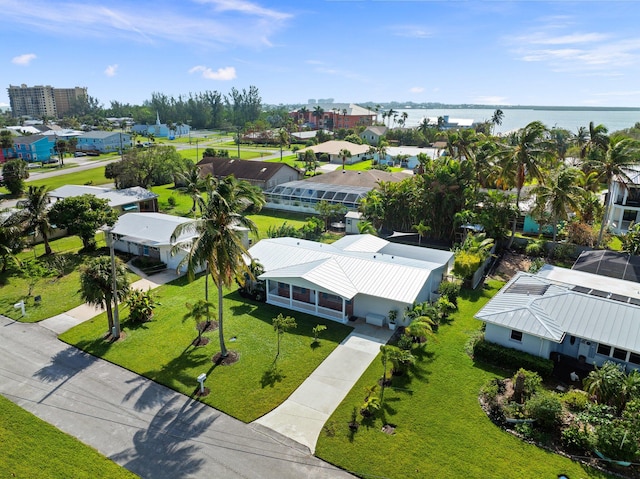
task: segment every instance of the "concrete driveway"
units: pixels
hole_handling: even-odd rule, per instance
[[[314,457],[304,448],[272,431],[259,425],[247,425],[203,404],[107,362],[88,355],[57,340],[55,333],[37,324],[18,323],[0,315],[0,393],[30,412],[79,439],[143,478],[163,478],[222,477],[226,479],[245,478],[346,478],[352,476]]]

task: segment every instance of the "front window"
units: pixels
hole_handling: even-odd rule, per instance
[[[511,339],[512,340],[520,342],[522,341],[523,334],[521,331],[513,330],[512,329],[510,337]]]

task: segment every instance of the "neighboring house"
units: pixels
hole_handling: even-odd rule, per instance
[[[127,133],[103,131],[86,132],[78,137],[76,150],[84,152],[98,152],[102,153],[115,152],[121,152],[122,150],[132,148],[132,143],[131,136]]]
[[[178,266],[188,253],[188,249],[180,249],[174,254],[170,253],[175,244],[195,238],[198,235],[191,233],[186,233],[171,241],[171,237],[178,225],[193,221],[193,219],[158,213],[131,213],[120,217],[113,227],[111,233],[115,236],[114,249],[138,256],[146,257],[164,262],[169,269],[178,271]],[[249,244],[247,228],[240,228],[243,232],[243,243],[247,248]],[[199,271],[205,269],[203,264]],[[185,267],[181,272],[187,271]]]
[[[373,124],[377,116],[376,112],[360,106],[356,104],[336,103],[313,103],[305,106],[305,110],[301,109],[297,109],[289,113],[290,117],[299,125],[311,127],[315,129],[328,129],[333,131],[337,129],[346,129],[355,128],[359,126],[367,126]],[[315,116],[314,113],[316,107],[321,107],[322,113],[320,117]]]
[[[329,158],[330,163],[342,165],[342,157],[340,153],[343,150],[348,150],[352,156],[345,159],[345,163],[350,165],[373,157],[369,153],[370,145],[360,145],[342,140],[331,140],[326,142],[299,150],[298,149],[298,154],[304,154],[305,151],[309,150],[313,151],[318,159],[320,159],[321,155],[326,154]]]
[[[377,159],[382,163],[386,163],[390,165],[394,165],[398,164],[402,167],[414,170],[419,164],[418,155],[423,154],[432,159],[436,159],[440,155],[441,150],[432,147],[424,148],[412,146],[400,146],[398,147],[387,147],[385,157]]]
[[[196,164],[200,167],[200,175],[204,178],[210,174],[217,178],[222,178],[233,175],[237,180],[244,180],[263,189],[271,188],[283,183],[302,179],[303,173],[285,163],[275,162],[253,161],[243,160],[231,158],[222,158],[206,157]]]
[[[53,202],[61,199],[89,194],[96,196],[98,198],[108,200],[109,206],[118,212],[119,215],[131,212],[140,212],[145,213],[158,211],[158,195],[141,187],[133,187],[119,190],[110,188],[81,185],[66,185],[49,192],[49,196]]]
[[[317,213],[315,206],[323,200],[331,204],[342,204],[349,210],[355,210],[360,202],[372,189],[379,188],[379,182],[397,182],[407,178],[406,173],[390,173],[379,170],[370,170],[360,171],[339,169],[332,172],[314,176],[301,180],[284,183],[267,189],[264,192],[268,208],[309,213]]]
[[[311,140],[316,137],[320,130],[307,130],[309,131],[292,132],[290,136],[292,142],[302,143],[306,143],[306,141]],[[326,135],[333,136],[333,132],[326,130],[321,131]]]
[[[159,115],[157,112],[157,118],[155,124],[149,125],[137,124],[131,127],[131,131],[148,137],[151,133],[154,137],[163,138],[167,138],[171,140],[175,139],[176,136],[179,137],[190,134],[191,127],[187,124],[181,123],[174,124],[171,128],[166,124],[162,124],[159,119]]]
[[[30,163],[47,161],[53,157],[56,158],[55,145],[55,138],[42,135],[27,135],[29,136],[14,137],[14,148],[16,156]]]
[[[536,275],[519,272],[474,316],[486,324],[485,337],[487,341],[542,357],[573,362],[577,365],[600,366],[607,360],[616,362],[628,369],[640,369],[640,296],[637,283],[547,265]]]
[[[184,235],[172,242],[171,237],[178,225],[191,221],[191,219],[158,213],[131,213],[120,217],[111,230],[114,238],[114,249],[126,253],[161,261],[166,264],[169,269],[177,271],[180,263],[187,254],[188,250],[181,250],[174,254],[170,254],[175,243],[192,239],[196,235]]]
[[[634,168],[627,169],[626,173],[630,181],[622,181],[619,177],[614,181],[611,193],[612,197],[612,203],[606,219],[606,224],[614,234],[623,234],[627,232],[631,222],[636,223],[640,221],[640,165]]]
[[[370,145],[377,146],[380,140],[380,138],[384,136],[388,130],[388,128],[384,126],[369,126],[359,135],[362,140]]]
[[[430,125],[437,126],[444,130],[455,129],[461,129],[472,128],[474,124],[473,119],[452,118],[448,115],[444,115],[441,117],[427,117]],[[442,123],[438,126],[439,118],[442,118]]]
[[[264,273],[258,278],[266,281],[267,303],[345,323],[351,317],[376,318],[377,325],[383,325],[390,310],[397,310],[402,321],[402,311],[413,304],[434,299],[440,283],[453,267],[453,253],[449,252],[392,243],[372,235],[346,236],[331,244],[326,244],[294,238],[282,238],[264,239],[249,249],[249,254],[264,267]]]

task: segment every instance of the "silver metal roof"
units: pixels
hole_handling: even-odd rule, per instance
[[[476,314],[476,318],[489,323],[520,331],[556,342],[561,342],[566,334],[640,353],[640,306],[626,302],[575,291],[574,284],[559,282],[546,277],[521,272],[516,275]]]
[[[394,300],[409,304],[414,302],[430,276],[433,270],[443,267],[446,263],[438,263],[394,255],[384,254],[374,251],[348,251],[334,245],[325,244],[293,238],[274,238],[260,241],[249,250],[249,254],[264,266],[265,272],[260,278],[267,279],[289,281],[296,279],[307,281],[322,290],[350,299],[359,293]],[[362,235],[362,241],[376,242],[371,235]]]

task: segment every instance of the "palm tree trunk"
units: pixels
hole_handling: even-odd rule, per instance
[[[596,247],[601,247],[605,225],[607,221],[608,214],[610,207],[612,196],[612,181],[608,181],[608,187],[607,200],[605,206],[603,217],[600,228],[597,242]]]
[[[109,298],[106,298],[106,310],[108,322],[108,330],[109,334],[111,333],[114,327],[113,315],[112,308],[112,300],[109,296]]]
[[[44,244],[45,248],[45,255],[50,255],[52,254],[52,250],[49,243],[48,237],[44,234],[42,234]]]
[[[219,338],[221,354],[221,358],[225,358],[229,355],[224,341],[223,326],[223,294],[222,281],[218,280],[218,306]]]
[[[520,214],[519,202],[521,193],[521,189],[517,189],[516,204],[516,208],[517,212],[512,224],[512,229],[511,234],[508,245],[507,244],[507,249],[510,249],[513,243],[515,237],[517,222],[518,218]]]

